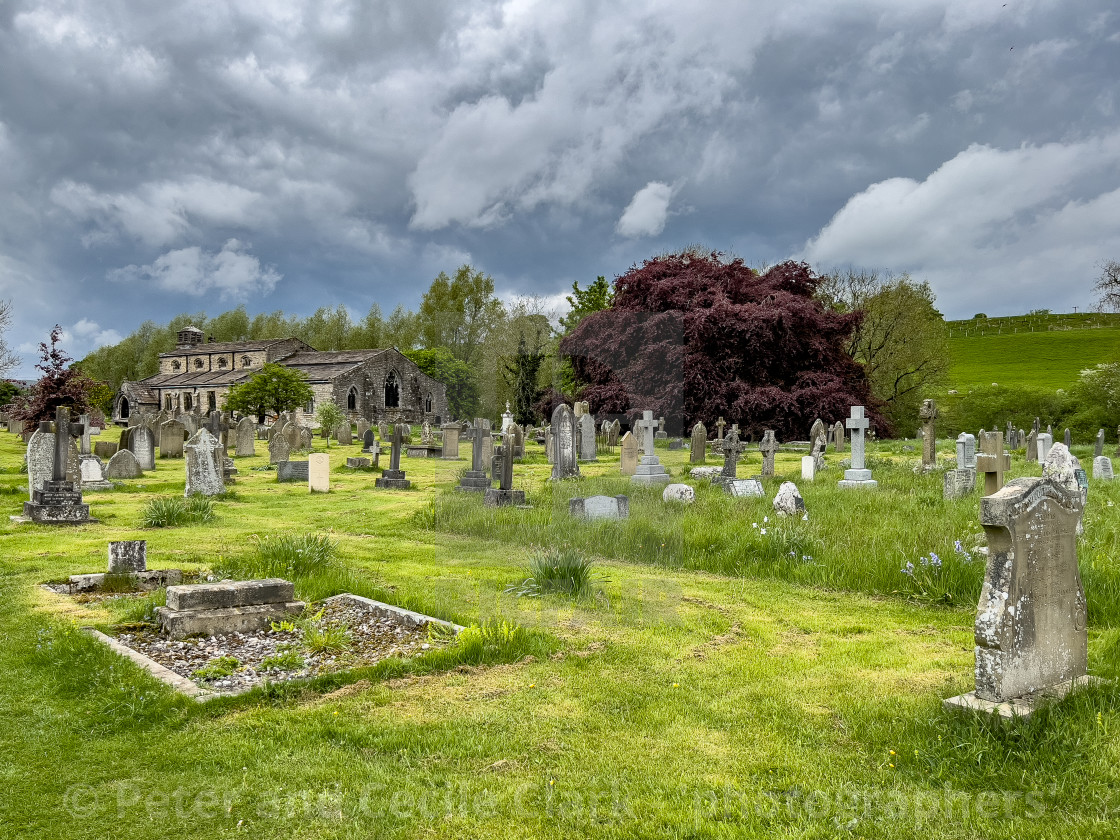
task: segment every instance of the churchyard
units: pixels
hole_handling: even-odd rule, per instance
[[[628,440],[598,440],[594,460],[578,460],[579,478],[550,481],[556,469],[530,435],[497,489],[468,470],[489,465],[462,439],[456,461],[381,452],[379,467],[347,467],[363,450],[316,437],[307,473],[281,484],[262,440],[252,456],[235,457],[235,480],[210,501],[211,518],[168,527],[144,527],[153,500],[184,497],[184,460],[158,457],[141,476],[82,493],[96,523],[73,526],[4,523],[0,710],[8,795],[0,806],[0,825],[12,837],[511,837],[772,837],[994,837],[1113,836],[1120,813],[1120,701],[1115,687],[1120,631],[1120,491],[1113,481],[1090,477],[1077,553],[1085,596],[1089,673],[1103,679],[1020,720],[989,717],[942,705],[976,687],[974,634],[989,542],[979,521],[983,474],[972,493],[945,499],[945,470],[955,468],[955,440],[936,441],[933,469],[922,470],[922,441],[869,441],[865,458],[875,489],[842,489],[840,481],[864,480],[851,452],[779,446],[758,497],[734,492],[765,471],[758,443],[743,441],[733,479],[710,448],[701,463],[663,439],[625,475],[619,463]],[[145,539],[148,569],[180,569],[189,584],[279,577],[295,585],[275,597],[306,603],[312,615],[327,597],[348,592],[468,628],[456,638],[443,632],[375,664],[348,661],[299,681],[272,680],[245,693],[198,701],[156,679],[79,628],[119,635],[135,632],[170,600],[166,589],[77,599],[40,586],[104,570],[107,544]],[[561,546],[592,562],[590,586],[582,597],[519,592],[534,553]],[[17,515],[28,497],[20,436],[0,433],[0,496]],[[264,548],[285,537],[333,546],[324,557],[270,555]],[[783,517],[772,503],[785,481],[796,485],[805,509]],[[1042,474],[1022,449],[1012,452],[1007,480]],[[624,498],[625,519],[597,519],[598,497]],[[1091,467],[1094,445],[1075,441],[1072,452]],[[581,428],[573,416],[567,436],[574,447]],[[709,467],[722,484],[692,474]]]

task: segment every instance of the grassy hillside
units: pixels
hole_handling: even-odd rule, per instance
[[[952,362],[948,388],[963,390],[971,387],[992,384],[1030,386],[1054,390],[1066,387],[1082,369],[1120,358],[1120,315],[1087,314],[1022,316],[1006,318],[949,322]]]

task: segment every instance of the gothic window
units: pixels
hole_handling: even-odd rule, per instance
[[[358,395],[355,387],[351,387],[347,396],[347,409],[351,411],[357,410]]]
[[[308,415],[313,415],[315,412],[315,402],[313,398],[303,407],[303,412]]]
[[[424,409],[425,413],[431,413],[432,409],[432,398],[430,393],[425,395],[425,407]]]
[[[251,360],[249,356],[243,355],[241,358],[241,364],[242,368],[249,368],[251,365]]]
[[[400,387],[395,373],[390,372],[386,380],[384,389],[385,405],[386,408],[395,408],[399,407],[400,401]]]
[[[176,371],[180,370],[182,366],[180,360],[173,360],[171,364],[172,369]]]
[[[183,395],[183,403],[185,411],[191,411],[193,407],[192,395],[188,393]]]
[[[220,357],[217,363],[219,368],[223,369],[227,367],[228,360],[223,357]]]
[[[120,403],[120,416],[122,419],[130,417],[130,408],[129,403],[127,398],[122,397]]]
[[[204,366],[203,359],[199,358],[194,360],[194,367],[197,369],[202,369]]]
[[[216,410],[216,392],[212,391],[208,391],[207,396],[208,410],[212,411]]]
[[[172,398],[170,394],[164,396],[164,404],[165,410],[170,411],[172,410]]]

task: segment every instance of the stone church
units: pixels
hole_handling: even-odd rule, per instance
[[[373,422],[441,423],[449,419],[445,385],[421,372],[418,366],[394,348],[321,352],[294,338],[233,342],[206,342],[202,331],[192,326],[179,331],[176,350],[159,355],[159,373],[143,380],[123,383],[114,403],[113,420],[124,425],[134,412],[206,413],[223,407],[224,397],[231,386],[246,381],[261,370],[265,363],[273,363],[304,372],[315,398],[295,413],[302,424],[311,425],[317,406],[327,400],[333,401],[353,419],[362,417]]]

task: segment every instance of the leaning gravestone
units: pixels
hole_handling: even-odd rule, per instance
[[[639,457],[637,440],[632,433],[628,431],[621,439],[620,450],[620,470],[622,475],[634,475],[638,465]]]
[[[579,430],[575,416],[570,408],[565,404],[560,404],[554,409],[551,420],[553,439],[553,467],[550,480],[560,480],[579,476],[577,448]]]
[[[944,701],[947,707],[993,712],[1005,717],[1029,716],[1044,699],[1062,696],[1087,681],[1087,608],[1078,568],[1076,530],[1084,506],[1080,494],[1058,480],[1045,478],[1019,478],[981,500],[981,517],[989,547],[987,571],[978,606],[975,626],[976,654],[976,691]]]
[[[249,457],[255,455],[256,424],[251,417],[245,417],[237,423],[235,434],[235,457]]]
[[[154,436],[151,430],[145,426],[137,426],[130,430],[129,439],[129,448],[135,456],[142,470],[155,470],[155,445]]]
[[[612,497],[599,495],[585,498],[572,498],[569,502],[569,513],[573,516],[588,520],[615,520],[628,518],[629,512],[629,500],[627,496],[623,495]]]
[[[865,434],[870,424],[865,415],[865,406],[852,406],[850,418],[845,421],[845,426],[852,431],[851,446],[851,469],[845,470],[845,478],[837,483],[839,487],[847,489],[873,489],[877,488],[877,482],[872,477],[871,470],[865,468]]]
[[[704,463],[706,454],[707,436],[707,432],[706,428],[702,422],[697,422],[692,429],[691,436],[690,463]]]
[[[183,457],[183,447],[185,439],[185,427],[177,421],[172,420],[161,424],[159,442],[160,458],[176,458]]]
[[[109,461],[104,470],[104,478],[109,479],[130,479],[142,477],[143,472],[133,453],[127,449],[122,449],[115,453]]]
[[[268,444],[269,454],[269,463],[274,464],[289,460],[291,452],[290,444],[286,436],[282,433],[275,434]]]
[[[1113,467],[1111,459],[1107,456],[1094,457],[1093,468],[1093,478],[1112,481],[1113,477]]]
[[[221,443],[205,428],[201,428],[184,446],[186,465],[186,480],[185,497],[197,494],[208,496],[218,495],[225,491],[221,453]]]

